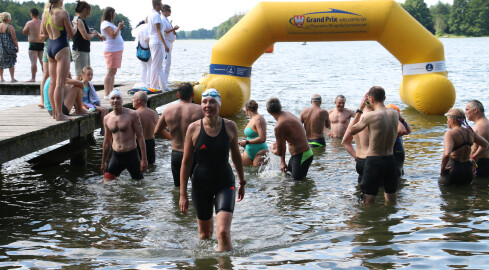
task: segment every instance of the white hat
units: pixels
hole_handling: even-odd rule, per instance
[[[109,95],[109,99],[113,96],[117,95],[121,97],[122,99],[122,93],[117,89],[113,89],[110,93]]]
[[[218,103],[220,107],[221,105],[221,97],[218,91],[219,90],[213,89],[215,88],[211,88],[209,89],[208,89],[202,93],[202,100],[206,98],[212,98],[216,100]]]

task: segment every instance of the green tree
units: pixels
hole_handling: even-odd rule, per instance
[[[468,28],[468,25],[466,25],[466,19],[468,4],[468,0],[454,0],[451,10],[449,20],[448,22],[450,31],[458,35],[461,35],[466,33],[466,29]]]
[[[244,14],[238,14],[231,17],[227,20],[219,25],[217,28],[217,30],[215,38],[218,39],[225,35],[230,29],[244,17]]]
[[[441,35],[447,33],[448,27],[448,22],[450,15],[451,5],[448,3],[443,3],[439,0],[436,4],[430,7],[430,12],[432,16],[434,25],[434,28],[437,35]]]
[[[465,20],[467,28],[465,30],[465,34],[471,36],[480,36],[489,35],[489,0],[471,0],[468,4]]]
[[[429,31],[434,34],[435,30],[433,24],[433,20],[429,9],[424,1],[425,0],[406,0],[404,4],[400,5],[412,16],[419,22]]]

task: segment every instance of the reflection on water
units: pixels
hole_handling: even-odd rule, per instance
[[[343,42],[321,43],[310,42],[306,47],[298,43],[276,44],[275,53],[262,56],[253,67],[251,98],[259,103],[259,111],[267,120],[267,143],[273,143],[275,120],[266,112],[265,103],[272,96],[279,97],[285,110],[298,114],[309,105],[310,96],[316,92],[323,96],[324,108],[332,108],[334,97],[343,93],[347,98],[346,108],[355,109],[369,86],[380,84],[386,88],[388,102],[400,105],[402,114],[414,131],[404,138],[406,153],[405,174],[401,180],[398,205],[385,205],[381,191],[375,205],[365,206],[358,203],[359,192],[354,162],[337,139],[328,139],[326,148],[314,150],[314,158],[307,179],[295,182],[280,172],[280,158],[271,155],[269,164],[261,168],[245,168],[245,176],[248,182],[244,201],[236,203],[232,229],[233,252],[216,253],[217,242],[215,238],[203,242],[198,239],[194,208],[190,207],[188,215],[182,215],[178,209],[179,191],[174,187],[170,167],[170,142],[157,138],[157,165],[149,169],[142,182],[132,181],[126,172],[118,180],[107,185],[100,185],[101,137],[97,136],[97,146],[90,149],[87,168],[74,168],[67,162],[54,168],[32,171],[23,158],[2,165],[0,183],[0,268],[106,269],[262,269],[271,266],[283,269],[340,268],[372,269],[413,268],[487,268],[489,225],[489,179],[476,179],[469,187],[439,187],[437,183],[443,147],[443,134],[447,129],[445,116],[423,116],[402,104],[397,91],[400,80],[400,64],[379,45],[372,42]],[[444,39],[449,74],[457,89],[456,107],[464,107],[466,101],[475,98],[486,101],[483,91],[489,77],[489,67],[478,58],[464,61],[482,50],[489,39]],[[207,69],[213,41],[188,41],[175,44],[175,58],[171,76],[183,80],[196,80]],[[249,120],[243,112],[231,118],[238,124],[240,137]],[[131,68],[121,70],[122,77],[134,80],[139,76],[134,62]],[[98,75],[103,76],[105,62],[94,62]],[[37,103],[29,98],[16,97],[19,103]],[[13,100],[2,100],[0,104],[8,106]],[[198,60],[194,56],[196,52],[202,53]]]

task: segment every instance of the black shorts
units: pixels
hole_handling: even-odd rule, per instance
[[[70,112],[67,107],[63,104],[62,106],[62,110],[63,114],[68,115],[69,115]],[[52,116],[52,111],[49,111],[48,109],[48,113]]]
[[[141,161],[139,157],[137,149],[135,149],[125,152],[119,152],[113,151],[113,154],[107,170],[104,177],[108,179],[115,179],[124,169],[128,170],[132,178],[136,180],[140,180],[144,178],[142,173],[140,169],[140,163]]]
[[[356,164],[356,171],[358,174],[358,184],[362,183],[361,182],[364,170],[366,159],[358,158],[357,157]]]
[[[290,173],[291,173],[294,180],[300,180],[306,177],[308,172],[308,170],[313,160],[313,154],[311,149],[308,150],[308,151],[298,154],[293,155],[289,160],[288,166],[287,168]]]
[[[197,164],[192,179],[192,200],[198,219],[205,221],[211,219],[213,216],[213,206],[214,206],[216,214],[222,211],[232,213],[234,212],[235,198],[235,177],[229,164],[223,168],[213,168]]]
[[[394,156],[390,155],[391,156],[367,156],[366,159],[362,179],[360,185],[362,193],[369,195],[377,195],[379,187],[383,185],[384,187],[385,193],[389,194],[397,192],[397,186],[398,176],[396,166],[396,162]]]
[[[183,157],[183,152],[174,150],[172,150],[171,155],[171,168],[175,187],[179,187],[180,185],[180,175],[181,165]],[[196,165],[195,158],[192,165],[191,170],[189,177],[190,176],[191,178]]]
[[[29,50],[42,52],[43,50],[44,52],[44,43],[39,43],[29,42]]]
[[[489,176],[489,158],[479,158],[477,162],[476,176],[479,178],[488,178]]]
[[[146,153],[148,164],[149,165],[155,164],[155,139],[153,138],[154,139],[145,140],[146,149]],[[141,152],[138,141],[136,139],[138,152],[140,159],[141,157]]]
[[[467,185],[471,183],[473,178],[473,174],[472,169],[473,165],[470,161],[462,162],[457,161],[452,159],[450,159],[447,165],[453,167],[444,174],[439,177],[439,184],[446,185]]]
[[[325,139],[324,138],[320,138],[318,139],[308,139],[308,144],[309,142],[310,147],[314,148],[319,147],[325,147],[326,145]]]

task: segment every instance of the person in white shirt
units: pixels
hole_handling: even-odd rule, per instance
[[[109,94],[113,90],[115,77],[117,69],[121,67],[123,50],[124,50],[124,41],[121,35],[121,30],[124,26],[124,22],[122,21],[119,22],[117,27],[113,24],[116,14],[115,9],[111,7],[107,7],[104,11],[102,18],[101,26],[101,33],[106,39],[104,42],[104,54],[106,61],[107,68],[107,72],[104,81],[104,99],[108,99]]]
[[[149,48],[149,37],[147,19],[143,21],[142,20],[134,30],[133,35],[135,38],[135,44],[137,48],[138,45],[145,49]],[[141,66],[141,82],[144,86],[149,87],[150,87],[150,78],[152,58],[151,56],[147,62],[141,61],[140,60]]]
[[[169,49],[162,34],[161,27],[162,29],[162,23],[160,15],[158,11],[162,9],[162,5],[161,0],[152,0],[153,9],[148,17],[148,31],[150,39],[149,45],[152,59],[151,67],[150,80],[150,88],[166,89],[166,85],[164,80],[162,66],[163,62],[164,54],[162,46],[164,47],[164,51],[168,54]]]
[[[162,30],[164,33],[164,37],[167,44],[169,50],[165,57],[163,61],[164,81],[167,86],[171,84],[168,79],[170,71],[173,44],[176,38],[176,33],[175,31],[179,29],[179,25],[173,27],[168,19],[169,16],[171,16],[171,7],[165,4],[162,8],[162,13],[161,17],[162,21]]]

